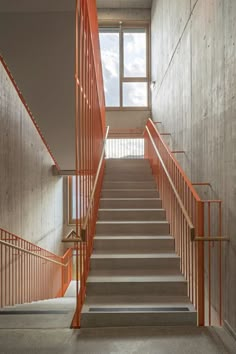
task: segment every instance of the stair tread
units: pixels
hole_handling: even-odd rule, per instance
[[[142,305],[146,304],[147,305],[154,304],[162,306],[163,304],[173,306],[173,305],[186,304],[192,306],[187,296],[161,296],[141,295],[143,296],[138,295],[132,296],[134,295],[115,295],[111,296],[101,295],[88,295],[85,301],[87,305],[94,304],[107,306],[105,305],[109,306],[113,304],[117,306],[127,304],[137,306],[138,304]]]
[[[161,208],[122,208],[118,209],[114,208],[99,208],[99,211],[108,211],[110,212],[117,211],[121,212],[124,211],[128,212],[129,211],[139,212],[144,211],[165,211],[165,209]]]
[[[91,256],[92,259],[138,259],[136,258],[145,259],[145,258],[152,259],[154,258],[159,259],[157,258],[166,259],[172,258],[176,259],[179,259],[179,257],[175,252],[171,253],[152,253],[154,252],[147,253],[149,252],[141,253],[98,253],[94,252]]]
[[[141,224],[169,224],[169,222],[165,220],[155,221],[144,221],[146,220],[138,221],[126,221],[128,220],[121,221],[117,220],[113,221],[109,220],[105,221],[101,220],[99,220],[95,223],[100,224],[136,224],[134,225]]]
[[[138,237],[134,235],[113,235],[109,236],[103,235],[95,235],[94,240],[134,240],[174,240],[173,236],[169,235],[139,235]]]
[[[161,199],[157,197],[151,198],[144,197],[132,198],[121,198],[101,197],[100,200],[118,200],[116,201],[125,200],[136,200],[134,201],[141,200],[139,201],[148,200],[156,200],[160,201]]]
[[[156,282],[177,282],[186,283],[186,281],[183,275],[178,274],[174,275],[173,274],[155,275],[139,275],[141,274],[133,275],[115,275],[113,270],[111,275],[92,275],[94,274],[91,270],[90,274],[87,279],[87,283],[115,283],[119,282],[128,283],[137,283]],[[102,274],[101,270],[98,274]],[[119,272],[121,273],[120,269]]]
[[[156,188],[152,188],[151,190],[151,188],[147,189],[148,188],[141,188],[143,189],[139,188],[140,189],[134,188],[124,188],[120,189],[122,188],[117,189],[113,188],[103,188],[102,191],[119,191],[117,192],[126,191],[139,191],[137,192],[143,191],[147,191],[151,192],[149,191],[157,192],[157,189]]]
[[[132,308],[142,307],[148,311],[149,309],[154,307],[159,308],[163,308],[163,307],[172,309],[181,307],[188,308],[188,310],[192,312],[196,312],[196,310],[187,297],[179,296],[132,296],[128,295],[122,296],[106,296],[99,295],[95,296],[89,296],[87,297],[84,305],[83,312],[88,312],[90,307],[111,308],[109,307],[120,309],[118,308],[123,308],[127,307]]]

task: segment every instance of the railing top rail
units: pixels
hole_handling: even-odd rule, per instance
[[[48,255],[56,257],[59,259],[63,258],[62,257],[55,254],[37,245],[36,245],[33,243],[17,235],[6,230],[2,228],[0,228],[0,232],[3,232],[9,235],[14,237],[19,240],[21,240],[27,243],[28,245],[33,246],[33,247],[38,249],[38,251],[43,251],[47,252]]]
[[[182,211],[187,222],[189,226],[191,235],[191,239],[194,239],[195,237],[195,228],[191,220],[185,207],[184,206],[180,196],[179,195],[176,189],[173,181],[171,178],[169,173],[161,156],[158,150],[150,132],[147,126],[146,125],[146,130],[149,136],[150,140],[157,155],[163,168],[168,179],[172,189],[174,193]]]
[[[87,225],[90,211],[92,205],[95,192],[99,176],[102,164],[103,159],[105,152],[105,146],[107,138],[109,131],[109,125],[106,130],[105,138],[104,139],[104,143],[101,155],[98,166],[94,182],[93,188],[91,193],[87,210],[86,216],[83,223],[81,231],[81,236],[83,240],[85,240],[86,234]]]
[[[6,242],[2,240],[0,240],[0,244],[2,244],[6,246],[20,251],[31,255],[35,257],[40,258],[52,263],[65,267],[67,267],[68,263],[66,264],[63,263],[52,259],[48,257],[37,254],[31,251],[27,250],[23,248],[12,244],[8,242]]]
[[[201,199],[194,188],[192,184],[186,175],[176,159],[170,151],[164,141],[162,137],[158,131],[155,125],[151,119],[150,117],[148,121],[150,123],[154,129],[158,137],[162,143],[166,150],[166,151],[171,159],[172,160],[179,171],[186,184],[188,185],[189,189],[194,197],[196,201],[200,202],[201,200]]]
[[[54,156],[53,155],[51,150],[42,133],[38,125],[37,124],[35,119],[27,104],[25,99],[18,86],[17,85],[11,72],[2,56],[0,54],[0,61],[2,64],[7,74],[17,93],[21,101],[30,117],[35,127],[43,142],[55,165],[58,170],[60,170],[60,168]]]

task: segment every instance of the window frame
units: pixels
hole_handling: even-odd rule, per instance
[[[101,21],[103,22],[99,22],[99,34],[103,30],[108,33],[108,29],[115,30],[119,33],[119,70],[120,101],[120,105],[115,107],[110,106],[106,106],[106,111],[136,111],[134,110],[143,111],[150,110],[150,104],[151,96],[149,84],[150,84],[150,23],[145,21],[141,22],[119,22]],[[146,77],[124,77],[124,45],[123,35],[126,30],[131,30],[134,29],[145,29],[146,35]],[[147,84],[147,106],[123,106],[123,83],[127,83],[143,82]]]
[[[73,219],[72,216],[73,203],[72,186],[72,180],[73,176],[69,176],[67,177],[68,193],[68,221],[68,225],[75,225],[76,223],[76,219]]]

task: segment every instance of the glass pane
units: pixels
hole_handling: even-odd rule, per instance
[[[123,84],[123,106],[126,107],[145,107],[148,105],[147,94],[147,83],[145,82],[126,82],[124,83]]]
[[[78,213],[79,219],[84,217],[85,216],[88,204],[88,195],[86,195],[85,190],[85,185],[87,185],[88,184],[89,176],[79,176],[78,179]],[[72,176],[72,191],[71,189],[72,197],[72,205],[71,216],[72,220],[76,220],[76,176]],[[83,205],[82,209],[80,209],[81,204],[82,205]],[[81,191],[80,189],[81,186]]]
[[[135,30],[125,30],[123,34],[124,58],[124,77],[146,77],[146,33],[145,29],[139,29]]]
[[[105,150],[106,152],[106,157],[107,159],[112,158],[143,158],[144,156],[144,139],[142,138],[124,138],[118,139],[120,138],[116,138],[114,139],[107,139],[106,144]]]
[[[105,95],[106,107],[115,107],[120,106],[120,81],[119,58],[119,32],[113,31],[110,32],[106,31],[102,32],[102,30],[99,34],[102,64]]]

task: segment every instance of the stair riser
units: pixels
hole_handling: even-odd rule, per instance
[[[87,286],[86,290],[87,296],[91,296],[104,295],[102,296],[115,295],[117,296],[122,295],[134,295],[132,296],[142,295],[147,296],[148,294],[152,294],[152,296],[185,296],[187,291],[187,287],[186,282],[171,282],[165,281],[167,282],[104,282],[87,282]]]
[[[105,168],[105,172],[110,172],[114,171],[119,172],[130,172],[137,171],[145,173],[151,173],[151,168],[149,163],[143,163],[142,160],[137,160],[137,162],[131,163],[133,162],[117,163],[106,163]]]
[[[115,240],[117,239],[111,240],[96,240],[95,236],[94,243],[94,250],[97,251],[106,251],[110,250],[111,252],[114,250],[117,252],[121,251],[130,252],[128,251],[137,252],[142,252],[149,251],[158,250],[158,252],[166,252],[173,251],[174,247],[174,239],[172,240],[139,240],[138,238],[134,240]]]
[[[156,183],[151,181],[143,182],[138,181],[136,182],[125,182],[122,181],[118,182],[104,182],[103,185],[103,189],[155,189],[157,188]]]
[[[172,270],[174,273],[179,272],[180,263],[178,258],[164,258],[158,259],[146,258],[142,259],[138,258],[122,259],[113,258],[109,259],[95,259],[91,258],[90,262],[91,270],[95,269],[96,270],[117,270],[124,269],[128,270],[141,269],[141,270],[148,269],[156,269],[161,270],[165,269]]]
[[[159,198],[159,193],[155,190],[132,190],[126,189],[128,190],[102,190],[101,195],[102,198]]]
[[[142,200],[136,199],[138,200],[132,199],[131,200],[127,199],[123,200],[101,199],[100,202],[100,208],[108,208],[112,209],[113,208],[118,209],[133,208],[131,209],[140,208],[156,208],[160,209],[162,207],[162,203],[160,199]]]
[[[101,224],[97,223],[96,228],[96,234],[99,235],[154,235],[168,235],[169,233],[169,224],[164,222],[165,223],[150,223],[146,224],[146,223],[139,224],[133,223],[132,224],[126,223],[128,224],[122,223],[115,223],[109,224],[103,223]]]
[[[153,313],[150,312],[146,313],[86,313],[82,314],[81,323],[82,328],[97,327],[126,327],[133,326],[131,327],[140,326],[185,326],[192,325],[196,326],[197,322],[197,317],[195,312],[178,312]]]
[[[140,210],[142,211],[134,210],[136,211],[122,210],[117,211],[109,210],[99,210],[98,218],[99,220],[114,221],[137,221],[141,220],[150,221],[164,221],[166,216],[164,210]]]
[[[153,181],[153,176],[150,174],[143,174],[142,172],[122,173],[117,173],[114,171],[113,173],[105,174],[104,178],[104,182],[124,181]]]

